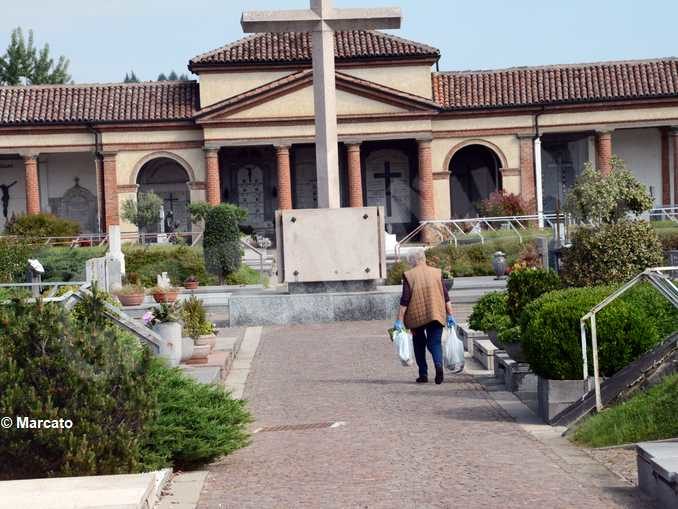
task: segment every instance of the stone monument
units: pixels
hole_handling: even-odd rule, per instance
[[[366,30],[382,28],[400,28],[401,16],[399,8],[351,9],[334,9],[331,0],[310,0],[310,10],[295,10],[248,12],[242,14],[241,25],[245,33],[276,32],[310,32],[312,36],[312,57],[315,119],[315,141],[318,209],[276,211],[276,227],[279,281],[288,283],[291,293],[295,292],[372,289],[377,281],[385,276],[384,247],[384,211],[379,207],[340,209],[334,49],[334,32],[346,30]]]

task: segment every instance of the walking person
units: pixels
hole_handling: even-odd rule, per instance
[[[402,330],[405,326],[412,331],[415,357],[419,372],[416,383],[428,383],[428,367],[426,357],[426,348],[432,354],[435,370],[435,384],[441,384],[443,380],[443,357],[441,339],[444,326],[454,326],[455,322],[448,292],[444,284],[441,269],[427,266],[425,252],[423,248],[415,250],[408,255],[408,261],[413,268],[404,273],[402,293],[398,318],[394,324],[395,329]]]

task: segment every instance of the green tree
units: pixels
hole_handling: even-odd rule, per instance
[[[168,76],[168,80],[171,81],[175,81],[179,79],[177,74],[173,69]]]
[[[157,81],[167,81],[168,78],[167,77],[164,73],[162,73],[158,76]]]
[[[35,47],[33,30],[29,30],[27,41],[20,27],[12,31],[9,45],[4,55],[0,57],[0,84],[9,85],[34,84],[63,84],[71,81],[71,77],[68,73],[69,62],[64,56],[60,56],[56,63],[50,55],[49,45],[45,44],[41,50]]]
[[[187,81],[190,79],[187,74],[183,73],[179,76],[178,80]]]
[[[138,194],[137,200],[131,199],[125,200],[122,205],[122,212],[121,217],[125,220],[133,224],[138,228],[140,233],[144,233],[148,227],[159,224],[160,218],[160,212],[163,202],[162,198],[154,193],[144,193],[142,192]]]
[[[124,83],[137,83],[140,81],[132,69],[131,71],[128,75],[128,73],[125,74]]]
[[[652,208],[652,199],[644,187],[626,167],[624,161],[614,156],[611,160],[612,170],[609,175],[604,175],[598,171],[588,162],[572,189],[566,197],[565,210],[573,215],[576,220],[584,222],[591,222],[595,224],[608,223],[616,223],[624,219],[630,214],[639,215]]]
[[[240,235],[239,224],[246,216],[246,211],[232,204],[221,204],[210,209],[207,214],[205,225],[203,242],[205,262],[207,270],[218,276],[220,284],[224,284],[225,277],[239,268],[241,261],[242,253],[239,242]]]

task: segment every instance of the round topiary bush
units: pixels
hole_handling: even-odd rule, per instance
[[[511,271],[507,283],[507,307],[508,313],[514,323],[518,323],[520,316],[524,307],[541,295],[550,291],[561,288],[562,284],[557,274],[550,270],[531,268]]]
[[[507,294],[504,292],[490,292],[481,297],[475,305],[469,319],[469,325],[473,330],[488,331],[495,331],[500,332],[510,327],[511,323],[508,313],[507,302]]]
[[[582,360],[580,330],[580,318],[611,293],[614,287],[600,287],[572,288],[546,293],[524,308],[521,318],[521,341],[527,359],[535,373],[549,379],[582,379]],[[651,348],[678,326],[678,312],[660,295],[653,288],[639,286],[597,314],[597,331],[600,373],[606,376],[610,376]],[[590,345],[587,349],[589,356],[589,368],[593,370]],[[588,337],[590,343],[590,331]]]
[[[582,227],[575,233],[571,247],[564,251],[562,275],[564,281],[570,286],[589,286],[624,282],[634,277],[647,268],[662,265],[663,261],[662,246],[654,229],[648,222],[627,220],[616,223],[604,224],[595,229]]]

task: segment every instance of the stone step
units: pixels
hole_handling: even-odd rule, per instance
[[[473,356],[484,368],[491,372],[494,372],[494,354],[499,349],[488,339],[474,339],[473,350]]]
[[[163,471],[135,474],[48,478],[0,482],[0,506],[15,509],[146,509],[154,506],[160,488],[167,478],[169,469]]]
[[[637,443],[637,455],[639,487],[644,492],[655,499],[658,507],[669,509],[678,508],[678,441],[673,442]]]

